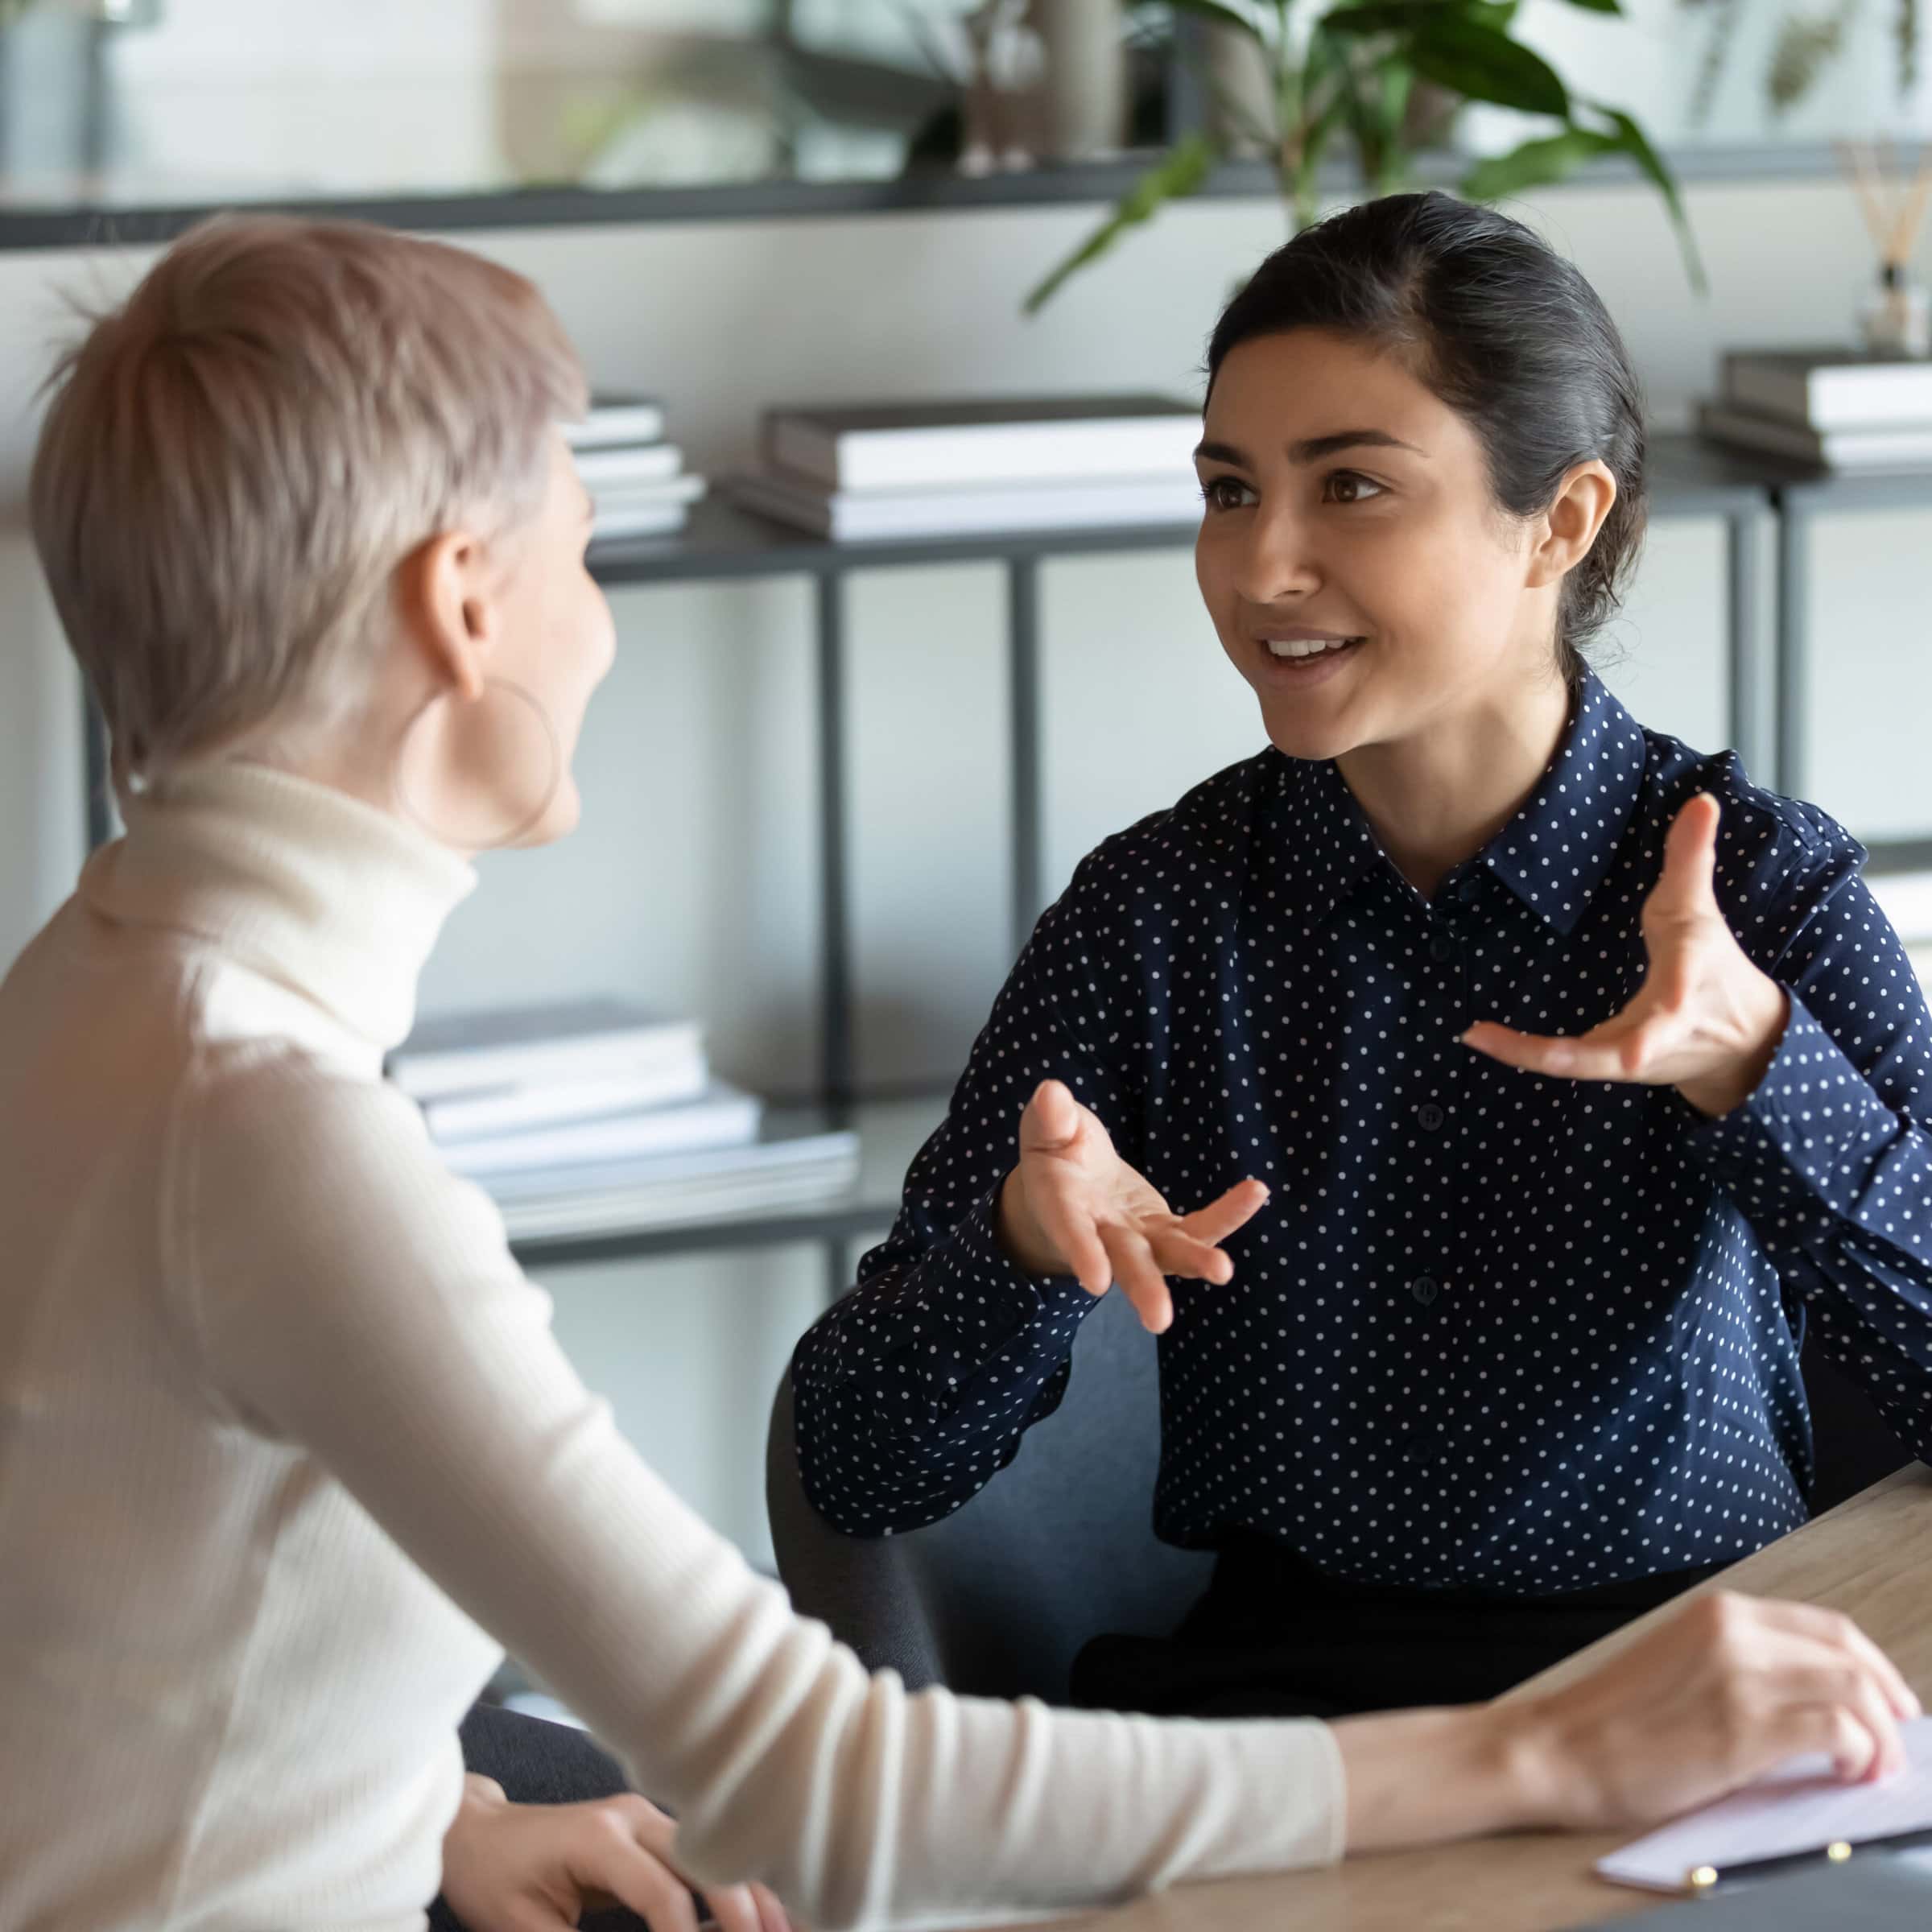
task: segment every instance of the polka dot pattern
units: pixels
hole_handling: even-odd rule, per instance
[[[1170,1203],[1191,1208],[1249,1174],[1270,1184],[1269,1205],[1231,1241],[1232,1284],[1175,1283],[1176,1322],[1159,1344],[1163,1436],[1155,1525],[1172,1543],[1208,1548],[1236,1530],[1273,1534],[1331,1573],[1363,1582],[1558,1591],[1744,1556],[1803,1521],[1813,1451],[1798,1356],[1807,1319],[1914,1453],[1932,1456],[1932,1023],[1902,949],[1861,881],[1862,848],[1823,812],[1752,787],[1729,753],[1707,760],[1637,724],[1596,679],[1586,679],[1559,757],[1513,823],[1426,899],[1389,865],[1335,767],[1263,752],[1097,848],[1035,931],[975,1046],[943,1125],[914,1162],[894,1233],[862,1263],[859,1285],[801,1343],[794,1368],[803,1473],[819,1511],[851,1534],[884,1535],[938,1519],[978,1491],[1059,1400],[1088,1297],[1070,1280],[1029,1278],[1002,1253],[993,1217],[1022,1106],[1042,1077],[1064,1079]],[[1670,1089],[1557,1081],[1506,1070],[1459,1043],[1475,1018],[1574,1035],[1618,1011],[1644,976],[1639,919],[1674,814],[1699,789],[1721,802],[1718,897],[1747,952],[1792,992],[1791,1021],[1761,1089],[1730,1117],[1707,1122]]]

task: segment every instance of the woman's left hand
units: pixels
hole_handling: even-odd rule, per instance
[[[1729,1113],[1757,1090],[1788,1023],[1789,1002],[1785,989],[1749,960],[1726,923],[1716,900],[1714,880],[1719,805],[1710,794],[1699,794],[1684,806],[1668,834],[1662,873],[1641,915],[1649,966],[1641,988],[1620,1013],[1574,1038],[1530,1035],[1490,1022],[1480,1022],[1463,1036],[1465,1043],[1512,1067],[1558,1077],[1675,1086],[1693,1107],[1711,1118]]]
[[[654,1932],[696,1932],[698,1918],[687,1882],[670,1861],[675,1823],[634,1794],[570,1804],[512,1804],[493,1780],[470,1773],[460,1810],[444,1841],[444,1897],[469,1932],[572,1932],[584,1913],[622,1905],[644,1919]],[[778,1899],[761,1885],[746,1885],[711,1889],[703,1896],[720,1932],[791,1932]]]

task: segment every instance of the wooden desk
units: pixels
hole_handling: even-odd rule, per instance
[[[1526,1835],[1364,1858],[1324,1871],[1183,1888],[1107,1914],[1056,1922],[1056,1932],[1546,1932],[1638,1913],[1663,1901],[1593,1879],[1588,1868],[1597,1856],[1637,1834],[1627,1831],[1605,1836]],[[1880,1484],[1725,1573],[1720,1585],[1752,1595],[1818,1603],[1847,1611],[1892,1657],[1930,1709],[1932,1703],[1932,1470],[1918,1465]],[[1672,1612],[1669,1605],[1521,1686],[1525,1691],[1563,1682]]]

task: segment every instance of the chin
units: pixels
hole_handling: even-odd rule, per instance
[[[1270,743],[1288,758],[1312,762],[1335,760],[1356,748],[1361,741],[1361,733],[1344,725],[1341,720],[1311,716],[1303,710],[1291,715],[1273,714],[1265,708],[1262,718]]]
[[[518,848],[526,849],[544,846],[563,839],[576,829],[581,818],[581,798],[574,778],[567,774],[544,814],[516,843]]]

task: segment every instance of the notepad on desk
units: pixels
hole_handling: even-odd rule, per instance
[[[1932,1828],[1932,1718],[1922,1718],[1900,1727],[1909,1761],[1906,1771],[1876,1784],[1847,1785],[1831,1777],[1828,1761],[1818,1755],[1794,1760],[1775,1773],[1723,1800],[1680,1818],[1598,1861],[1597,1874],[1616,1883],[1670,1893],[1684,1890],[1690,1872],[1704,1867],[1717,1871],[1841,1843],[1856,1847],[1863,1842]]]

